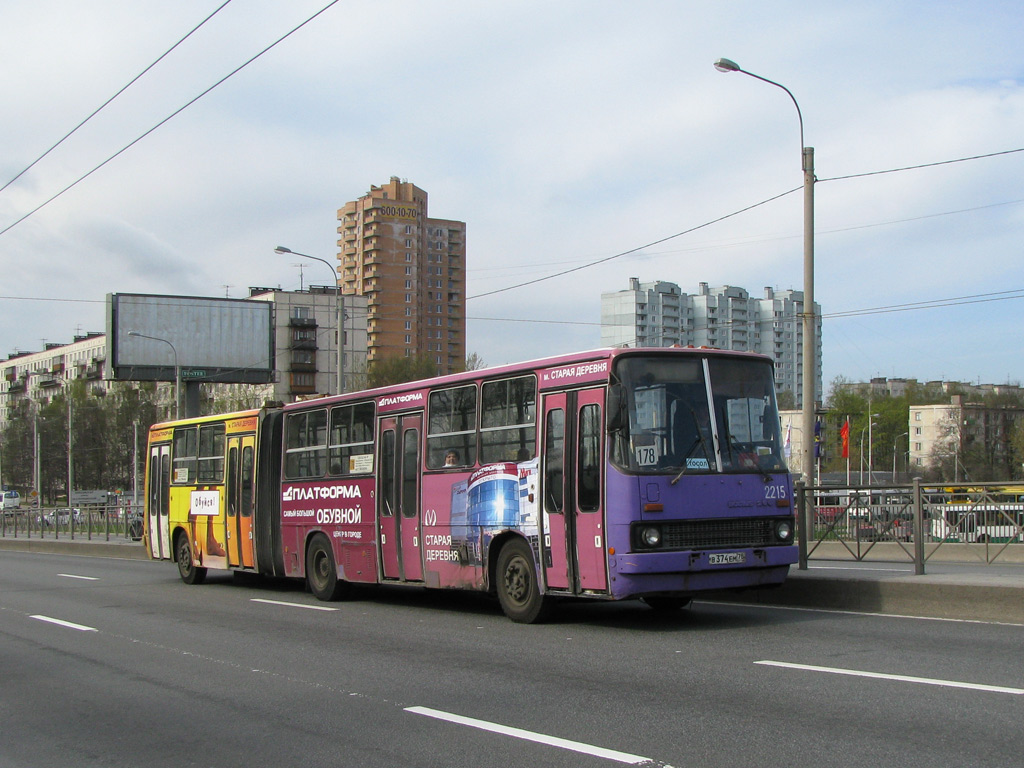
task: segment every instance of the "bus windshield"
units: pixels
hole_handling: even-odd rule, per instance
[[[649,357],[622,357],[615,370],[623,391],[618,405],[626,411],[612,430],[612,459],[622,468],[633,472],[687,474],[731,472],[785,472],[779,417],[774,394],[773,369],[769,362],[755,359],[694,357],[685,359],[653,356]]]

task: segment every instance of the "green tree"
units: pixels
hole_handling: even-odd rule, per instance
[[[478,353],[474,352],[468,355],[465,362],[465,371],[476,371],[487,367],[485,362],[481,356]]]
[[[370,363],[368,378],[368,386],[372,388],[398,384],[437,376],[437,366],[428,356],[414,356],[409,357],[397,356],[381,358]]]
[[[7,424],[2,437],[3,483],[17,489],[26,497],[28,492],[33,489],[33,416],[32,411],[33,405],[23,399],[10,406]]]
[[[1019,418],[1015,425],[1011,437],[1011,456],[1010,460],[1011,468],[1011,478],[1018,479],[1024,478],[1024,418]]]
[[[106,400],[109,421],[107,434],[108,446],[108,461],[103,485],[92,486],[98,489],[114,490],[131,488],[137,475],[141,485],[141,468],[144,464],[144,458],[149,427],[156,422],[158,410],[155,399],[155,384],[147,383],[134,386],[126,382],[119,382],[113,386]],[[134,464],[137,457],[140,466]]]
[[[777,393],[778,408],[781,410],[794,410],[797,408],[795,395],[792,390],[783,390]]]

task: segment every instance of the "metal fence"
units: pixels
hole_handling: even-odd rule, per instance
[[[9,538],[90,539],[110,540],[120,538],[137,541],[142,539],[143,531],[143,522],[141,513],[117,505],[74,508],[62,507],[22,507],[4,510],[0,519],[0,536]]]
[[[801,569],[809,558],[863,560],[868,559],[913,561],[919,574],[924,572],[924,564],[931,559],[958,562],[1024,562],[1024,486],[1004,483],[980,483],[934,486],[915,481],[912,485],[874,486],[796,486]]]

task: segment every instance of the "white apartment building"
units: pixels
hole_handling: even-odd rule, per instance
[[[340,297],[342,313],[343,374],[340,382],[346,392],[366,387],[367,343],[367,300],[365,296],[339,295],[336,286],[313,286],[300,291],[285,291],[268,288],[250,288],[250,299],[274,302],[275,350],[275,381],[272,386],[259,387],[258,398],[260,404],[267,399],[286,402],[316,394],[332,394],[338,392],[338,314]]]
[[[991,407],[978,403],[964,403],[961,395],[953,395],[948,404],[923,405],[910,405],[908,422],[910,466],[922,469],[944,463],[953,464],[955,478],[965,478],[961,473],[965,456],[971,451],[982,451],[993,467],[1009,467],[1011,452],[1011,436],[1015,427],[1024,417],[1024,409],[1012,407]]]
[[[745,289],[734,286],[709,287],[708,283],[700,283],[696,294],[684,294],[677,284],[661,281],[641,283],[638,278],[631,278],[629,290],[602,293],[601,340],[603,346],[705,346],[766,354],[775,360],[777,391],[792,391],[799,406],[802,402],[803,328],[803,291],[778,291],[766,286],[762,298],[752,298]],[[821,393],[821,307],[816,303],[814,309],[816,320],[816,390]]]
[[[105,392],[110,383],[103,378],[106,359],[106,334],[97,332],[75,337],[71,344],[47,343],[43,351],[11,354],[8,359],[0,362],[0,431],[6,428],[11,410],[19,401],[26,398],[39,403],[47,403],[69,383],[79,379],[86,379],[95,395]]]

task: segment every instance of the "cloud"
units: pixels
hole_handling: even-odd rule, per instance
[[[0,322],[0,340],[8,349],[38,346],[38,338],[69,339],[76,324],[102,322],[102,313],[55,301],[116,291],[244,295],[249,285],[299,287],[298,271],[272,250],[278,244],[332,260],[337,250],[336,210],[394,174],[428,191],[432,215],[467,221],[470,296],[641,247],[802,185],[796,113],[785,92],[741,74],[718,74],[710,64],[722,55],[791,89],[803,110],[806,142],[816,150],[817,296],[827,312],[1018,286],[1021,154],[923,170],[839,181],[830,178],[1016,148],[1023,133],[1021,9],[871,1],[837,9],[804,2],[711,4],[588,2],[475,2],[338,4],[0,240],[0,265],[13,295],[51,297],[55,303],[15,307],[38,322]],[[700,283],[800,288],[802,280],[802,200],[800,192],[597,267],[469,303],[469,348],[494,364],[598,345],[600,292],[625,288],[629,277],[670,280],[691,291]],[[160,6],[39,0],[6,7],[0,45],[6,72],[0,95],[18,119],[0,123],[0,175],[8,179],[215,8],[199,0]],[[76,136],[0,196],[0,229],[108,157],[326,4],[321,0],[290,3],[233,2]],[[825,322],[825,378],[886,375],[1021,378],[997,351],[1012,345],[1014,302]],[[962,344],[983,335],[987,351],[952,357],[935,346],[935,327]],[[302,280],[324,282],[323,268],[308,264]]]

